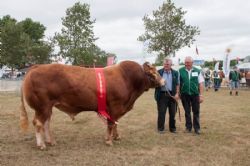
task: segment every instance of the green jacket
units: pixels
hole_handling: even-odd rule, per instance
[[[189,80],[188,72],[187,72],[185,67],[183,67],[179,69],[180,77],[180,92],[181,94],[194,95],[199,95],[199,84],[198,77],[200,73],[200,70],[194,67],[191,69],[191,73],[190,78]]]
[[[179,75],[178,71],[171,69],[172,77],[172,95],[175,95],[176,93],[176,86],[179,85]],[[160,97],[161,87],[157,87],[156,89],[155,87],[155,92],[154,97],[156,101],[159,101]],[[162,77],[164,72],[164,71],[163,67],[162,69],[158,70],[158,72]]]
[[[241,78],[240,73],[236,71],[231,71],[229,75],[229,80],[235,81],[239,81]]]

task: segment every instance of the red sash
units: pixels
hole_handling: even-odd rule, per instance
[[[107,120],[111,120],[109,121],[113,122],[115,121],[111,118],[106,109],[106,84],[104,75],[103,70],[103,68],[95,68],[96,75],[97,91],[98,110],[98,113],[99,115]]]

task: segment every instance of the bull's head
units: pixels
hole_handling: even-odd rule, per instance
[[[150,64],[149,62],[145,62],[143,65],[143,70],[144,68],[145,73],[147,76],[149,80],[150,84],[150,88],[157,87],[165,85],[165,80],[160,76],[155,67]]]

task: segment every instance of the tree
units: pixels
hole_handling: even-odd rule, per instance
[[[0,20],[0,27],[2,27],[8,22],[12,22],[16,23],[17,22],[16,19],[10,17],[12,16],[8,15],[5,15],[7,16],[3,16]]]
[[[44,64],[51,63],[51,57],[55,55],[52,55],[53,49],[51,43],[45,41],[41,41],[38,43],[33,43],[29,50],[28,54],[27,55],[27,61],[30,64]]]
[[[212,70],[212,68],[213,70],[216,62],[214,61],[205,61],[204,66],[205,67],[206,67]]]
[[[3,37],[4,33],[3,30],[4,32],[4,27],[5,25],[11,23],[11,21],[14,25],[16,22],[16,20],[15,19],[10,17],[10,15],[5,15],[7,16],[2,16],[4,17],[0,18],[0,65],[2,66],[4,63],[3,56],[4,58],[4,52],[3,45],[4,47],[3,42],[4,42]]]
[[[27,34],[34,43],[39,43],[42,38],[43,40],[44,34],[46,29],[45,26],[38,22],[34,22],[32,19],[28,18],[25,19],[25,20],[18,23],[23,28],[23,32]]]
[[[93,28],[93,23],[95,23],[95,20],[92,21],[90,18],[89,5],[84,3],[83,5],[79,2],[78,2],[76,3],[75,3],[73,7],[67,9],[66,12],[66,17],[62,18],[63,29],[62,27],[61,32],[62,33],[56,33],[54,37],[54,42],[58,45],[60,49],[59,54],[60,55],[64,58],[69,58],[74,65],[90,64],[94,64],[93,63],[94,56],[99,56],[97,55],[93,55],[93,48],[95,48],[94,42],[98,39],[94,37]]]
[[[143,19],[145,28],[145,32],[143,35],[139,36],[138,40],[147,43],[148,47],[147,51],[150,53],[152,52],[156,52],[158,56],[157,63],[162,61],[166,57],[170,56],[171,54],[175,55],[175,52],[181,48],[186,46],[190,46],[195,41],[194,36],[199,34],[200,32],[197,27],[188,25],[186,25],[184,18],[186,11],[182,11],[182,8],[176,8],[174,4],[171,0],[167,0],[167,2],[164,2],[162,6],[157,10],[153,12],[153,16],[145,15]]]
[[[27,49],[27,47],[26,46],[30,44],[30,41],[29,36],[22,32],[22,27],[19,26],[15,21],[9,20],[8,19],[1,27],[1,37],[0,35],[1,41],[1,55],[0,57],[2,65],[7,65],[7,66],[12,68],[13,69],[20,65],[23,61],[23,57],[25,56]]]
[[[49,63],[52,50],[52,46],[47,42],[43,41],[43,39],[45,28],[43,25],[37,22],[33,22],[30,18],[23,21],[19,22],[7,15],[0,19],[0,44],[1,42],[0,48],[1,52],[0,57],[0,61],[1,65],[6,65],[12,69],[16,68],[20,68],[25,66],[26,64]]]
[[[28,51],[25,58],[25,62],[29,64],[37,64],[50,63],[51,61],[50,59],[52,55],[52,51],[53,51],[51,43],[47,42],[43,40],[46,27],[39,22],[34,21],[30,18],[26,18],[26,19],[18,23],[22,28],[23,32],[28,35],[31,41],[29,46],[26,47],[28,47]]]

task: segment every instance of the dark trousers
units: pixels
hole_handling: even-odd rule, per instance
[[[214,88],[216,92],[220,87],[220,80],[218,79],[214,79]]]
[[[170,131],[175,131],[176,129],[175,122],[176,104],[175,100],[168,95],[167,92],[161,92],[159,101],[157,101],[158,117],[157,126],[159,131],[163,131],[165,128],[165,118],[167,109],[168,107],[169,113],[169,127]]]
[[[191,110],[192,108],[193,116],[193,126],[195,130],[199,130],[200,128],[200,109],[199,96],[195,95],[191,95],[181,94],[181,99],[183,107],[184,107],[185,113],[186,124],[185,124],[187,129],[191,130],[192,128]]]

